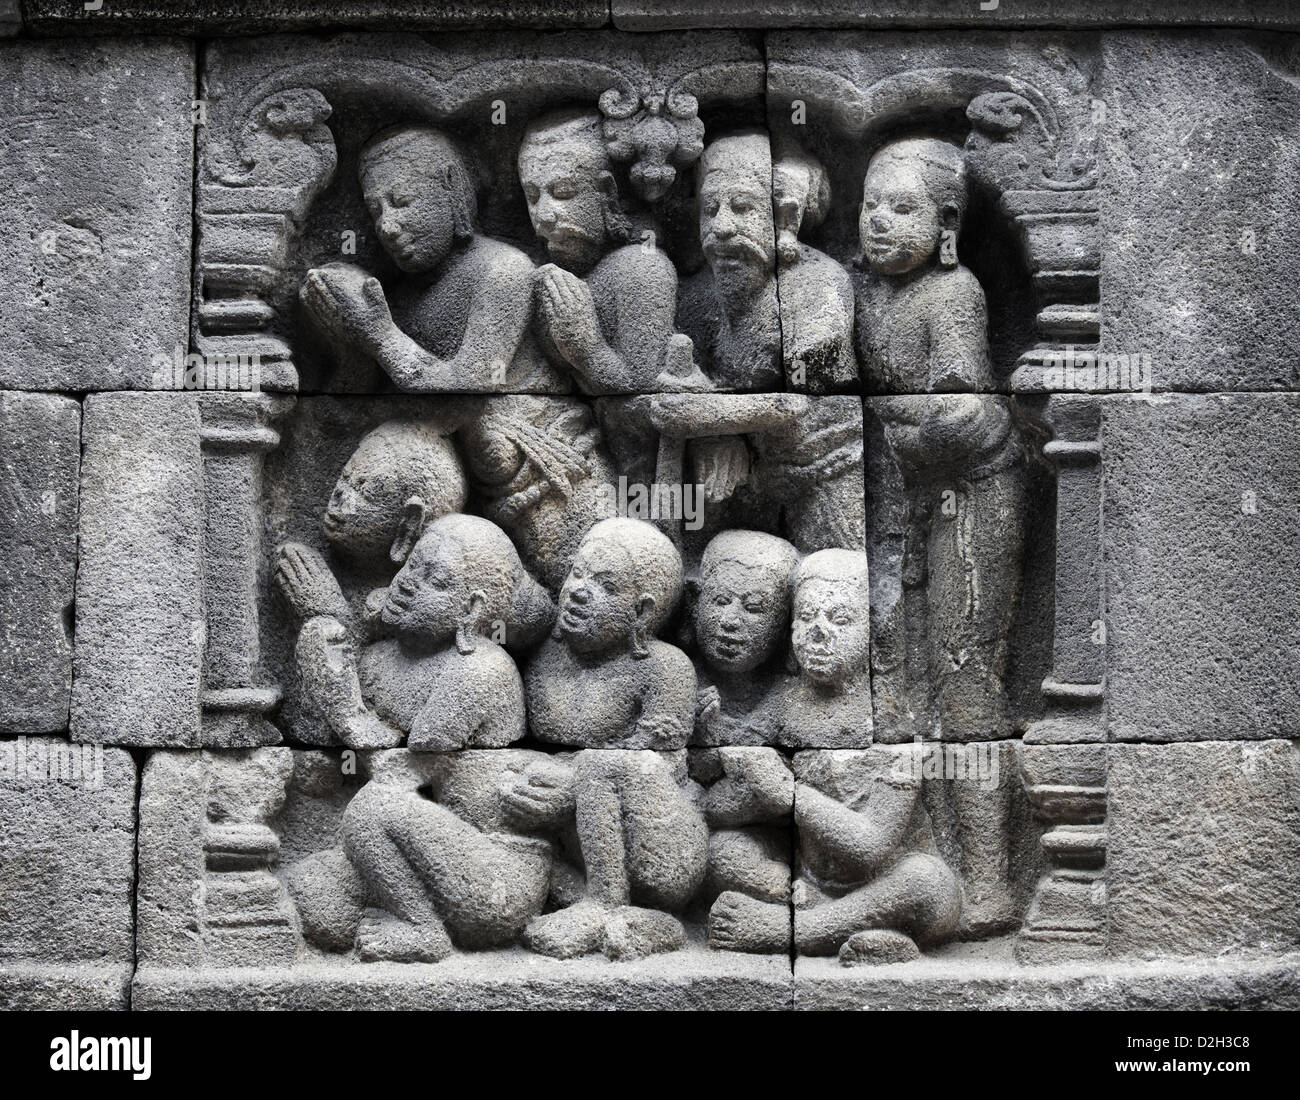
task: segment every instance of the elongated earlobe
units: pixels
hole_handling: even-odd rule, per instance
[[[396,537],[390,550],[390,558],[397,566],[403,564],[409,556],[420,536],[427,516],[427,508],[420,497],[414,496],[406,501]]]
[[[462,655],[469,655],[475,652],[478,637],[483,633],[486,625],[486,597],[483,591],[475,590],[470,595],[464,614],[461,618],[457,628],[456,639],[457,650]]]
[[[631,638],[631,653],[634,658],[641,659],[649,657],[648,641],[651,636],[649,625],[649,621],[656,605],[654,597],[648,594],[643,594],[638,603],[637,616],[632,629]]]

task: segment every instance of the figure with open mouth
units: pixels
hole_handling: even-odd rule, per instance
[[[702,885],[707,861],[707,827],[689,785],[684,750],[695,710],[695,673],[687,655],[655,636],[673,611],[682,591],[682,562],[670,540],[649,522],[615,517],[595,524],[582,541],[561,591],[555,630],[525,670],[530,732],[539,740],[583,749],[574,758],[575,819],[586,876],[585,896],[573,906],[536,918],[525,931],[524,943],[541,953],[565,958],[601,950],[612,957],[626,958],[682,947],[685,932],[677,916]]]

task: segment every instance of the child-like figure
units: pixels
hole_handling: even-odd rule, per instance
[[[679,600],[683,581],[680,555],[669,539],[647,521],[618,518],[599,521],[584,536],[559,595],[559,611],[552,637],[540,649],[526,669],[530,729],[539,740],[568,746],[608,749],[683,749],[693,724],[696,675],[689,659],[681,650],[654,637]]]
[[[795,547],[785,540],[762,532],[731,530],[715,536],[705,549],[700,566],[699,592],[694,613],[695,643],[700,659],[697,671],[699,680],[694,745],[770,745],[771,733],[761,703],[769,685],[771,666],[783,654],[790,619],[791,587],[799,557]]]
[[[388,590],[379,618],[392,636],[368,645],[357,664],[342,624],[327,615],[317,616],[303,625],[298,644],[298,664],[316,693],[315,702],[340,741],[356,749],[397,745],[407,733],[410,748],[445,752],[466,747],[503,747],[522,737],[525,731],[523,685],[512,658],[490,636],[502,636],[522,566],[508,537],[490,522],[477,517],[455,514],[441,517],[429,525]]]
[[[688,792],[684,754],[647,750],[683,748],[692,725],[695,690],[694,671],[685,653],[653,637],[680,597],[682,568],[679,554],[668,538],[647,522],[619,518],[599,521],[584,537],[562,589],[555,633],[529,665],[526,675],[530,728],[539,740],[585,748],[574,759],[576,824],[586,875],[586,897],[570,907],[535,919],[525,933],[525,943],[535,951],[563,958],[603,949],[610,957],[630,957],[680,947],[684,942],[682,923],[669,913],[681,910],[702,885],[707,859],[707,831],[702,813]]]
[[[954,875],[939,856],[921,796],[921,770],[914,757],[923,750],[915,745],[803,752],[795,757],[794,818],[798,835],[799,877],[794,886],[794,942],[801,955],[838,955],[846,965],[862,961],[901,961],[916,956],[917,947],[939,942],[955,930],[961,907],[961,890]],[[725,937],[734,950],[777,950],[787,935],[788,911],[784,905],[765,903],[738,893],[720,895],[710,915],[710,936]]]
[[[791,641],[799,673],[775,687],[768,702],[777,731],[776,741],[788,747],[845,747],[870,745],[872,735],[872,709],[869,672],[870,639],[868,565],[865,553],[836,549],[814,552],[802,562],[795,573]]]
[[[357,352],[372,359],[404,390],[422,392],[455,391],[566,392],[569,382],[546,361],[531,336],[533,265],[526,255],[514,247],[481,234],[475,225],[476,199],[472,175],[463,155],[445,135],[428,126],[403,126],[377,134],[362,148],[359,171],[365,202],[382,245],[401,272],[418,278],[390,303],[379,280],[355,265],[333,264],[307,272],[300,296],[314,322],[341,352]]]

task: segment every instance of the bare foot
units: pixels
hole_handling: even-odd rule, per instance
[[[839,961],[844,966],[877,965],[912,961],[919,958],[921,953],[913,940],[901,932],[882,929],[871,929],[853,934],[840,948]]]
[[[728,891],[719,895],[709,912],[708,937],[710,947],[716,949],[765,954],[788,953],[791,945],[792,930],[790,909],[784,904],[759,901],[734,891]]]
[[[402,920],[382,910],[367,909],[358,927],[357,940],[360,957],[363,961],[424,962],[437,962],[453,954],[453,946],[441,923],[415,924]]]
[[[607,957],[616,961],[634,960],[656,953],[678,950],[685,945],[685,931],[679,920],[666,913],[633,906],[622,906],[607,914],[603,927],[602,950]]]
[[[536,917],[524,928],[523,943],[532,951],[555,958],[568,959],[600,950],[607,911],[590,901],[583,901],[564,909]]]

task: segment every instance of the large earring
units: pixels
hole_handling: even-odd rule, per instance
[[[459,621],[456,634],[456,644],[458,652],[463,656],[467,656],[475,652],[477,638],[482,630],[486,603],[485,594],[480,590],[475,590],[470,595],[466,612]]]

